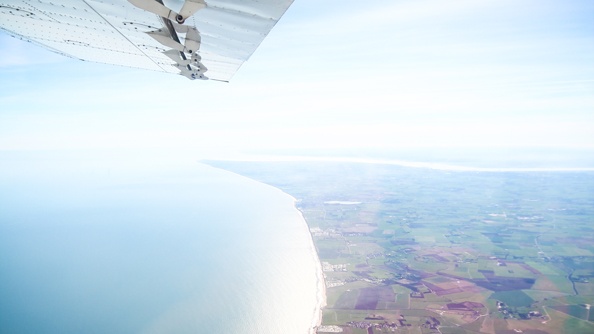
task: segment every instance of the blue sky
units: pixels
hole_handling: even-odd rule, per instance
[[[237,73],[230,83],[190,81],[180,76],[79,61],[59,56],[4,34],[0,34],[0,150],[180,147],[217,149],[343,147],[488,146],[594,147],[594,3],[590,1],[381,1],[327,1],[297,0],[251,58]]]

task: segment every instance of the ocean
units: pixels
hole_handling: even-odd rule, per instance
[[[294,205],[293,198],[277,189],[232,173],[201,164],[191,157],[173,157],[126,153],[0,152],[0,333],[184,333],[307,334],[319,321],[319,308],[324,299],[320,265],[306,224]]]

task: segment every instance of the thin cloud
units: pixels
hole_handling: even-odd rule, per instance
[[[49,51],[32,43],[25,43],[19,39],[11,36],[0,30],[0,68],[15,67],[22,67],[36,65],[58,63],[67,61],[71,61],[71,59]]]

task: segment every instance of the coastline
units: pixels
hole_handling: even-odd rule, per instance
[[[448,221],[430,220],[423,221],[421,214],[464,218],[467,213],[473,218],[462,222],[461,230],[491,232],[493,228],[502,229],[517,225],[529,233],[534,226],[525,221],[536,221],[545,228],[560,228],[557,211],[571,215],[582,210],[588,213],[587,202],[593,174],[529,175],[512,175],[512,182],[506,174],[488,175],[431,173],[406,169],[359,165],[354,168],[327,164],[219,163],[219,165],[257,178],[277,187],[280,192],[294,194],[292,205],[299,211],[306,224],[311,220],[313,225],[309,231],[316,249],[320,245],[320,252],[328,250],[323,266],[324,279],[329,278],[326,287],[341,286],[341,288],[325,289],[326,303],[340,299],[342,311],[335,315],[329,304],[321,307],[321,289],[316,293],[319,282],[314,281],[318,268],[312,266],[301,232],[302,225],[288,208],[288,197],[281,197],[282,201],[274,204],[283,207],[283,215],[278,221],[281,228],[286,226],[283,221],[291,222],[290,236],[300,260],[284,270],[294,272],[293,287],[305,287],[298,296],[308,297],[306,301],[292,312],[300,314],[298,332],[356,332],[393,331],[396,327],[416,331],[434,330],[451,318],[441,313],[427,322],[415,316],[427,311],[425,303],[410,303],[429,286],[429,293],[441,295],[438,290],[450,288],[453,281],[464,277],[443,273],[443,262],[475,262],[488,257],[490,267],[503,266],[511,273],[518,272],[514,267],[531,268],[530,273],[516,274],[539,278],[538,261],[527,259],[526,263],[505,264],[493,238],[476,243],[463,232],[450,234],[451,225]],[[481,293],[484,289],[495,291],[517,288],[515,281],[503,282],[514,286],[506,288],[487,286],[478,281],[468,280],[468,294],[458,296],[460,303],[469,301],[468,310],[484,306],[487,301]],[[461,243],[468,250],[463,261],[449,260],[443,257],[461,255],[434,248],[436,243],[459,251]],[[421,279],[427,276],[435,275],[446,277],[437,281],[449,283],[443,287],[431,286]],[[573,197],[581,195],[584,200],[559,204],[559,194],[567,193],[569,188]],[[564,228],[572,229],[577,236],[588,222],[573,219]],[[504,318],[524,318],[516,309],[505,310],[492,314],[492,318],[502,318],[502,314],[517,313]],[[310,328],[308,321],[312,318],[311,309],[318,304],[314,311],[322,310],[322,324],[318,328],[320,314],[314,317]],[[366,243],[360,245],[360,256],[351,256],[353,243],[360,243],[363,238]],[[395,226],[401,218],[407,230],[394,236]],[[412,233],[420,237],[412,247],[405,233]],[[530,304],[530,311],[538,309],[547,300],[539,300]],[[357,272],[350,274],[351,268],[366,268],[365,279]],[[376,230],[373,234],[348,233],[368,231],[368,225],[373,225]],[[419,194],[436,203],[447,203],[426,206],[427,200],[418,199]],[[488,192],[501,191],[500,197],[485,196],[485,188]],[[363,205],[356,208],[346,206],[360,199]],[[574,239],[564,239],[566,248],[576,244]],[[466,321],[481,314],[466,312]],[[525,280],[526,291],[537,287]],[[542,192],[543,180],[550,191]],[[453,263],[446,266],[451,272],[457,264]],[[510,183],[514,186],[502,189],[500,185]],[[411,312],[392,311],[408,307]],[[476,213],[476,206],[489,208]],[[421,286],[421,293],[408,293]],[[385,310],[379,318],[375,309]],[[408,180],[404,185],[391,180]],[[406,290],[394,285],[406,283]],[[510,198],[515,205],[504,205]],[[535,254],[532,250],[526,249],[527,254]],[[513,320],[501,324],[513,325]],[[277,249],[282,250],[284,245],[280,243]],[[422,224],[408,224],[420,220]],[[433,259],[421,258],[423,254]],[[420,207],[421,215],[415,212]]]
[[[316,305],[312,314],[312,319],[307,334],[316,334],[318,327],[322,325],[323,309],[327,304],[326,287],[321,262],[318,255],[309,226],[302,213],[296,206],[297,201],[294,197],[278,188],[260,181],[252,179],[246,176],[227,170],[209,165],[198,161],[201,164],[216,169],[231,173],[254,182],[256,182],[271,188],[285,196],[289,197],[293,203],[293,208],[299,215],[303,223],[302,225],[306,230],[306,232],[309,237],[309,252],[316,267]]]
[[[322,325],[323,309],[327,304],[326,287],[323,274],[322,265],[317,252],[309,226],[302,213],[296,206],[297,200],[292,196],[283,192],[285,194],[289,196],[293,199],[294,208],[299,214],[303,222],[309,236],[310,244],[310,252],[316,263],[316,278],[317,284],[316,293],[316,297],[317,304],[314,310],[314,317],[308,334],[314,334],[317,332],[317,328]]]

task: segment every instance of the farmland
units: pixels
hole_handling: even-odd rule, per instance
[[[328,302],[323,314],[323,325],[338,326],[346,333],[517,333],[594,333],[594,312],[589,311],[594,302],[594,195],[594,174],[583,172],[458,172],[375,164],[329,162],[234,162],[208,161],[209,165],[232,171],[279,188],[297,199],[297,207],[303,214],[308,224],[321,261],[328,263],[327,268],[345,268],[325,272]]]

